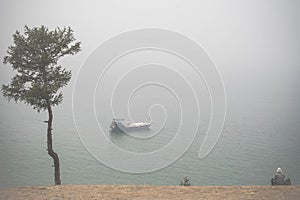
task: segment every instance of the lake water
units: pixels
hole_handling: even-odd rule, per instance
[[[300,115],[298,102],[288,101],[284,102],[263,100],[242,101],[238,98],[229,97],[228,112],[223,132],[217,144],[211,153],[205,159],[199,159],[197,155],[203,138],[201,134],[197,136],[188,151],[179,159],[171,165],[163,169],[154,172],[141,174],[133,174],[118,171],[105,166],[90,155],[81,142],[75,128],[73,119],[70,95],[67,94],[63,104],[54,109],[54,149],[60,155],[61,169],[61,176],[63,184],[136,184],[159,185],[178,185],[183,176],[190,177],[192,185],[268,185],[277,167],[282,167],[294,184],[300,184],[300,175],[299,171],[300,161]],[[23,104],[8,103],[0,96],[0,106],[1,114],[0,125],[1,129],[0,146],[0,187],[7,187],[33,185],[46,185],[53,184],[53,175],[52,160],[46,153],[46,124],[42,122],[48,118],[45,112],[38,113]],[[125,149],[140,151],[156,149],[172,136],[172,126],[161,132],[167,136],[150,142],[146,145],[121,134],[110,134],[109,136],[112,142]],[[108,127],[111,119],[107,117],[106,122]]]

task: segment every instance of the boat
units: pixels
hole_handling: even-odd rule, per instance
[[[124,119],[118,119],[114,118],[110,126],[110,131],[119,131],[124,132],[131,131],[135,131],[149,129],[149,128],[151,124],[150,122],[135,122],[127,121]]]

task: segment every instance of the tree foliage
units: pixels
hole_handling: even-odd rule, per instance
[[[31,106],[38,111],[45,110],[50,106],[58,105],[63,100],[63,95],[60,90],[63,87],[67,85],[71,78],[71,71],[68,71],[58,64],[58,59],[66,55],[73,55],[80,51],[81,42],[77,42],[70,27],[58,28],[52,31],[44,26],[32,28],[25,26],[23,34],[18,31],[13,35],[13,45],[9,46],[7,52],[8,55],[4,57],[4,64],[10,64],[17,73],[11,80],[10,84],[6,85],[2,85],[1,89],[4,96],[5,97],[16,102],[21,101]]]

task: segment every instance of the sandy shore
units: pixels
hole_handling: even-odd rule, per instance
[[[242,199],[287,199],[300,199],[300,186],[192,186],[188,187],[176,186],[141,186],[119,185],[62,185],[60,186],[41,186],[0,189],[0,199],[14,200],[21,199],[23,200],[28,199],[50,200],[71,199],[111,199],[116,200],[149,199],[168,199],[172,200],[187,199],[191,200],[208,199],[231,199],[235,200]]]

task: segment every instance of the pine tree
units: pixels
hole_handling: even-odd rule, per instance
[[[45,26],[30,28],[25,25],[23,34],[18,31],[13,35],[13,44],[8,47],[7,54],[4,58],[4,64],[9,64],[12,66],[13,70],[17,72],[8,85],[2,85],[1,91],[8,101],[13,100],[16,102],[23,102],[39,112],[42,111],[48,111],[47,128],[47,148],[48,154],[52,157],[54,164],[54,169],[55,185],[61,185],[59,158],[57,154],[53,149],[52,138],[52,128],[53,116],[52,107],[60,104],[63,99],[63,95],[60,90],[68,84],[71,78],[71,71],[68,71],[58,64],[59,59],[67,55],[73,55],[79,52],[81,43],[75,40],[71,27],[57,28],[52,31]]]

